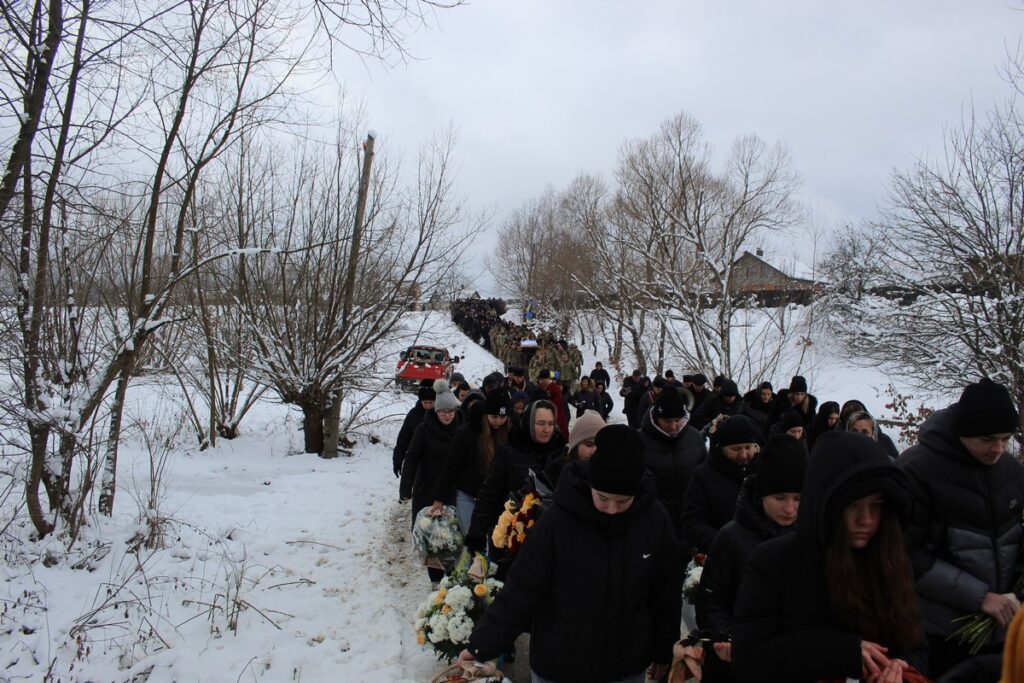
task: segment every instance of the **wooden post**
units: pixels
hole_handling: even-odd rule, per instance
[[[341,324],[342,328],[348,325],[352,309],[365,212],[369,187],[371,165],[374,153],[375,134],[371,130],[362,148],[364,153],[358,189],[355,220],[343,294],[343,308]],[[333,388],[333,400],[324,418],[324,446],[320,457],[333,458],[338,457],[338,448],[340,437],[340,411],[342,400],[342,391],[339,385]]]

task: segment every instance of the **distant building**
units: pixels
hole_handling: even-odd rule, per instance
[[[818,286],[813,279],[792,276],[773,266],[764,260],[762,251],[758,249],[755,255],[746,250],[732,265],[732,294],[737,295],[749,294],[755,297],[759,305],[768,306],[778,306],[791,303],[800,304],[807,304],[811,302]]]

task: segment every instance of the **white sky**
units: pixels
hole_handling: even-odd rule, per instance
[[[703,123],[707,139],[723,154],[735,138],[749,132],[786,145],[803,180],[802,199],[827,226],[873,218],[893,168],[906,168],[915,157],[941,154],[944,128],[956,124],[971,101],[981,111],[1010,93],[1000,71],[1024,29],[1024,5],[1015,0],[866,0],[842,3],[813,0],[739,0],[722,2],[682,0],[477,0],[474,4],[437,14],[436,26],[410,34],[408,45],[417,60],[391,67],[347,57],[337,62],[336,75],[350,94],[366,103],[369,123],[385,145],[411,156],[420,144],[452,123],[458,132],[459,190],[470,206],[495,212],[490,228],[468,260],[481,264],[505,215],[552,185],[561,190],[581,170],[610,175],[622,141],[654,133],[660,122],[684,109]],[[478,285],[491,289],[488,275]]]

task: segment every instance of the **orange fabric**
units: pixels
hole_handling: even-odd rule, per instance
[[[1024,683],[1024,609],[1018,611],[1015,617],[1009,626],[1004,646],[1002,672],[1000,683]]]

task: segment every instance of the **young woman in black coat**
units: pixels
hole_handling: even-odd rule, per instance
[[[686,540],[690,547],[701,553],[708,553],[720,528],[733,519],[741,484],[748,475],[756,471],[759,461],[758,453],[761,431],[756,422],[746,416],[734,415],[721,422],[712,436],[712,447],[706,462],[696,468],[686,490],[682,515],[682,524]]]
[[[413,525],[419,511],[431,505],[440,474],[458,426],[456,415],[460,404],[445,383],[441,386],[440,380],[433,411],[428,412],[414,434],[405,458],[400,485],[400,501],[412,500],[411,516]],[[432,582],[440,581],[444,574],[441,569],[427,568]],[[442,501],[446,504],[454,504],[454,498]]]
[[[678,561],[671,522],[654,495],[653,482],[643,466],[643,445],[636,432],[623,424],[601,428],[596,437],[596,452],[589,462],[573,462],[561,473],[553,505],[547,509],[524,543],[503,588],[477,625],[459,660],[468,670],[505,652],[520,633],[530,630],[530,664],[535,681],[550,683],[580,683],[615,682],[643,683],[648,666],[654,664],[652,673],[662,676],[671,660],[671,645],[678,639],[681,596],[678,587]]]
[[[468,412],[467,423],[457,429],[435,489],[433,511],[440,514],[446,500],[455,500],[459,523],[463,533],[468,533],[469,527],[477,496],[487,469],[497,450],[507,442],[509,433],[510,397],[505,389],[499,388],[491,391],[483,402],[475,402]]]
[[[515,426],[510,433],[508,443],[498,448],[485,474],[471,519],[469,532],[466,536],[466,546],[472,551],[484,552],[493,529],[510,495],[523,487],[531,471],[535,474],[540,473],[552,458],[562,456],[566,442],[556,427],[557,414],[555,406],[548,400],[539,400],[530,404],[519,425]]]
[[[850,678],[882,683],[899,683],[909,664],[926,674],[926,647],[913,588],[911,564],[904,547],[902,528],[911,505],[906,477],[869,437],[847,432],[830,432],[820,436],[809,462],[800,505],[796,532],[761,544],[752,553],[735,602],[732,655],[734,673],[743,681],[797,683]]]
[[[783,435],[772,439],[762,453],[759,472],[746,478],[742,484],[734,518],[720,530],[707,556],[696,598],[696,618],[698,627],[725,637],[731,636],[733,629],[733,607],[747,562],[754,549],[763,542],[794,531],[808,458],[805,448],[791,436]],[[706,651],[702,680],[708,683],[736,682],[731,666],[731,641],[714,643],[713,651]]]

